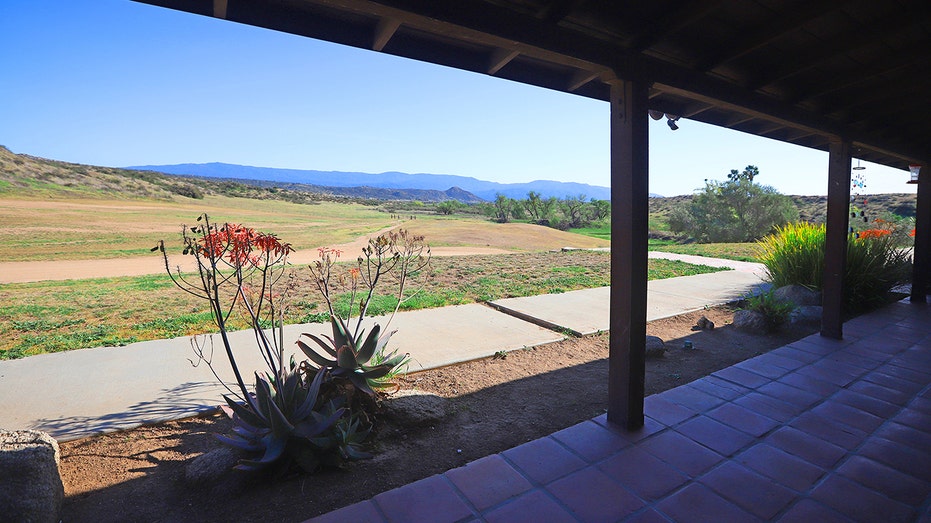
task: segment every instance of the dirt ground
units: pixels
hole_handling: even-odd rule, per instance
[[[185,462],[219,445],[211,434],[227,431],[229,424],[220,414],[151,426],[62,444],[61,470],[66,494],[63,522],[269,521],[296,522],[363,500],[385,491],[527,442],[603,413],[607,402],[607,334],[566,340],[540,347],[510,352],[506,356],[408,375],[402,385],[449,398],[444,421],[421,427],[385,425],[381,430],[374,459],[352,463],[348,468],[314,475],[274,479],[249,477],[232,470],[221,483],[198,487],[184,483]],[[647,359],[647,395],[679,386],[814,332],[794,328],[769,336],[752,335],[732,328],[733,309],[719,307],[649,323],[648,334],[663,338],[669,350],[663,358]],[[718,326],[714,330],[696,332],[691,329],[703,314]],[[683,350],[684,340],[693,341],[694,350]]]

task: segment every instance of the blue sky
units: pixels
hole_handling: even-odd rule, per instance
[[[0,10],[0,143],[16,152],[65,161],[118,167],[131,165],[220,162],[269,167],[370,172],[398,171],[461,175],[506,183],[547,179],[609,186],[608,104],[601,102],[461,71],[122,0],[3,0]],[[689,194],[707,179],[724,179],[728,170],[754,164],[762,171],[758,181],[788,194],[826,194],[827,154],[683,119],[677,132],[670,131],[663,122],[651,122],[651,192],[666,195]],[[906,172],[863,162],[866,187],[861,193],[915,192]]]

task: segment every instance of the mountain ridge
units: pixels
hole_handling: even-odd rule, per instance
[[[387,189],[415,189],[445,191],[457,187],[487,201],[493,201],[498,193],[513,198],[525,198],[530,190],[539,193],[544,197],[554,196],[558,198],[583,194],[589,198],[608,200],[610,196],[610,188],[575,182],[564,182],[545,180],[517,183],[506,183],[492,182],[459,175],[420,173],[405,173],[397,171],[374,173],[288,169],[248,166],[218,162],[197,164],[191,163],[162,165],[130,166],[125,169],[155,171],[167,174],[245,180],[269,181],[331,187],[367,187]]]

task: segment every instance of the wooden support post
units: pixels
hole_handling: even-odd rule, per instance
[[[917,303],[927,303],[928,283],[931,278],[931,177],[930,166],[924,165],[919,175],[916,209],[915,230],[913,257],[913,264],[912,287],[910,301]]]
[[[843,279],[845,273],[849,220],[851,169],[851,147],[849,141],[832,141],[829,147],[828,191],[825,248],[825,260],[822,289],[822,303],[823,309],[821,335],[830,338],[841,339],[842,335],[844,292]]]
[[[609,366],[608,401],[608,420],[631,430],[641,428],[644,423],[643,402],[644,401],[647,281],[649,134],[647,110],[648,86],[646,82],[614,80],[611,84],[611,189],[612,215]]]

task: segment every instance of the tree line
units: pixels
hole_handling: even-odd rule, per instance
[[[475,205],[482,214],[499,223],[506,223],[516,220],[529,222],[563,230],[586,227],[598,222],[603,222],[610,217],[611,206],[609,200],[589,199],[586,195],[568,196],[563,198],[545,197],[534,191],[530,191],[525,199],[517,199],[498,193],[494,201]],[[463,210],[468,206],[461,202],[450,200],[436,204],[436,211],[441,214],[450,215]]]

